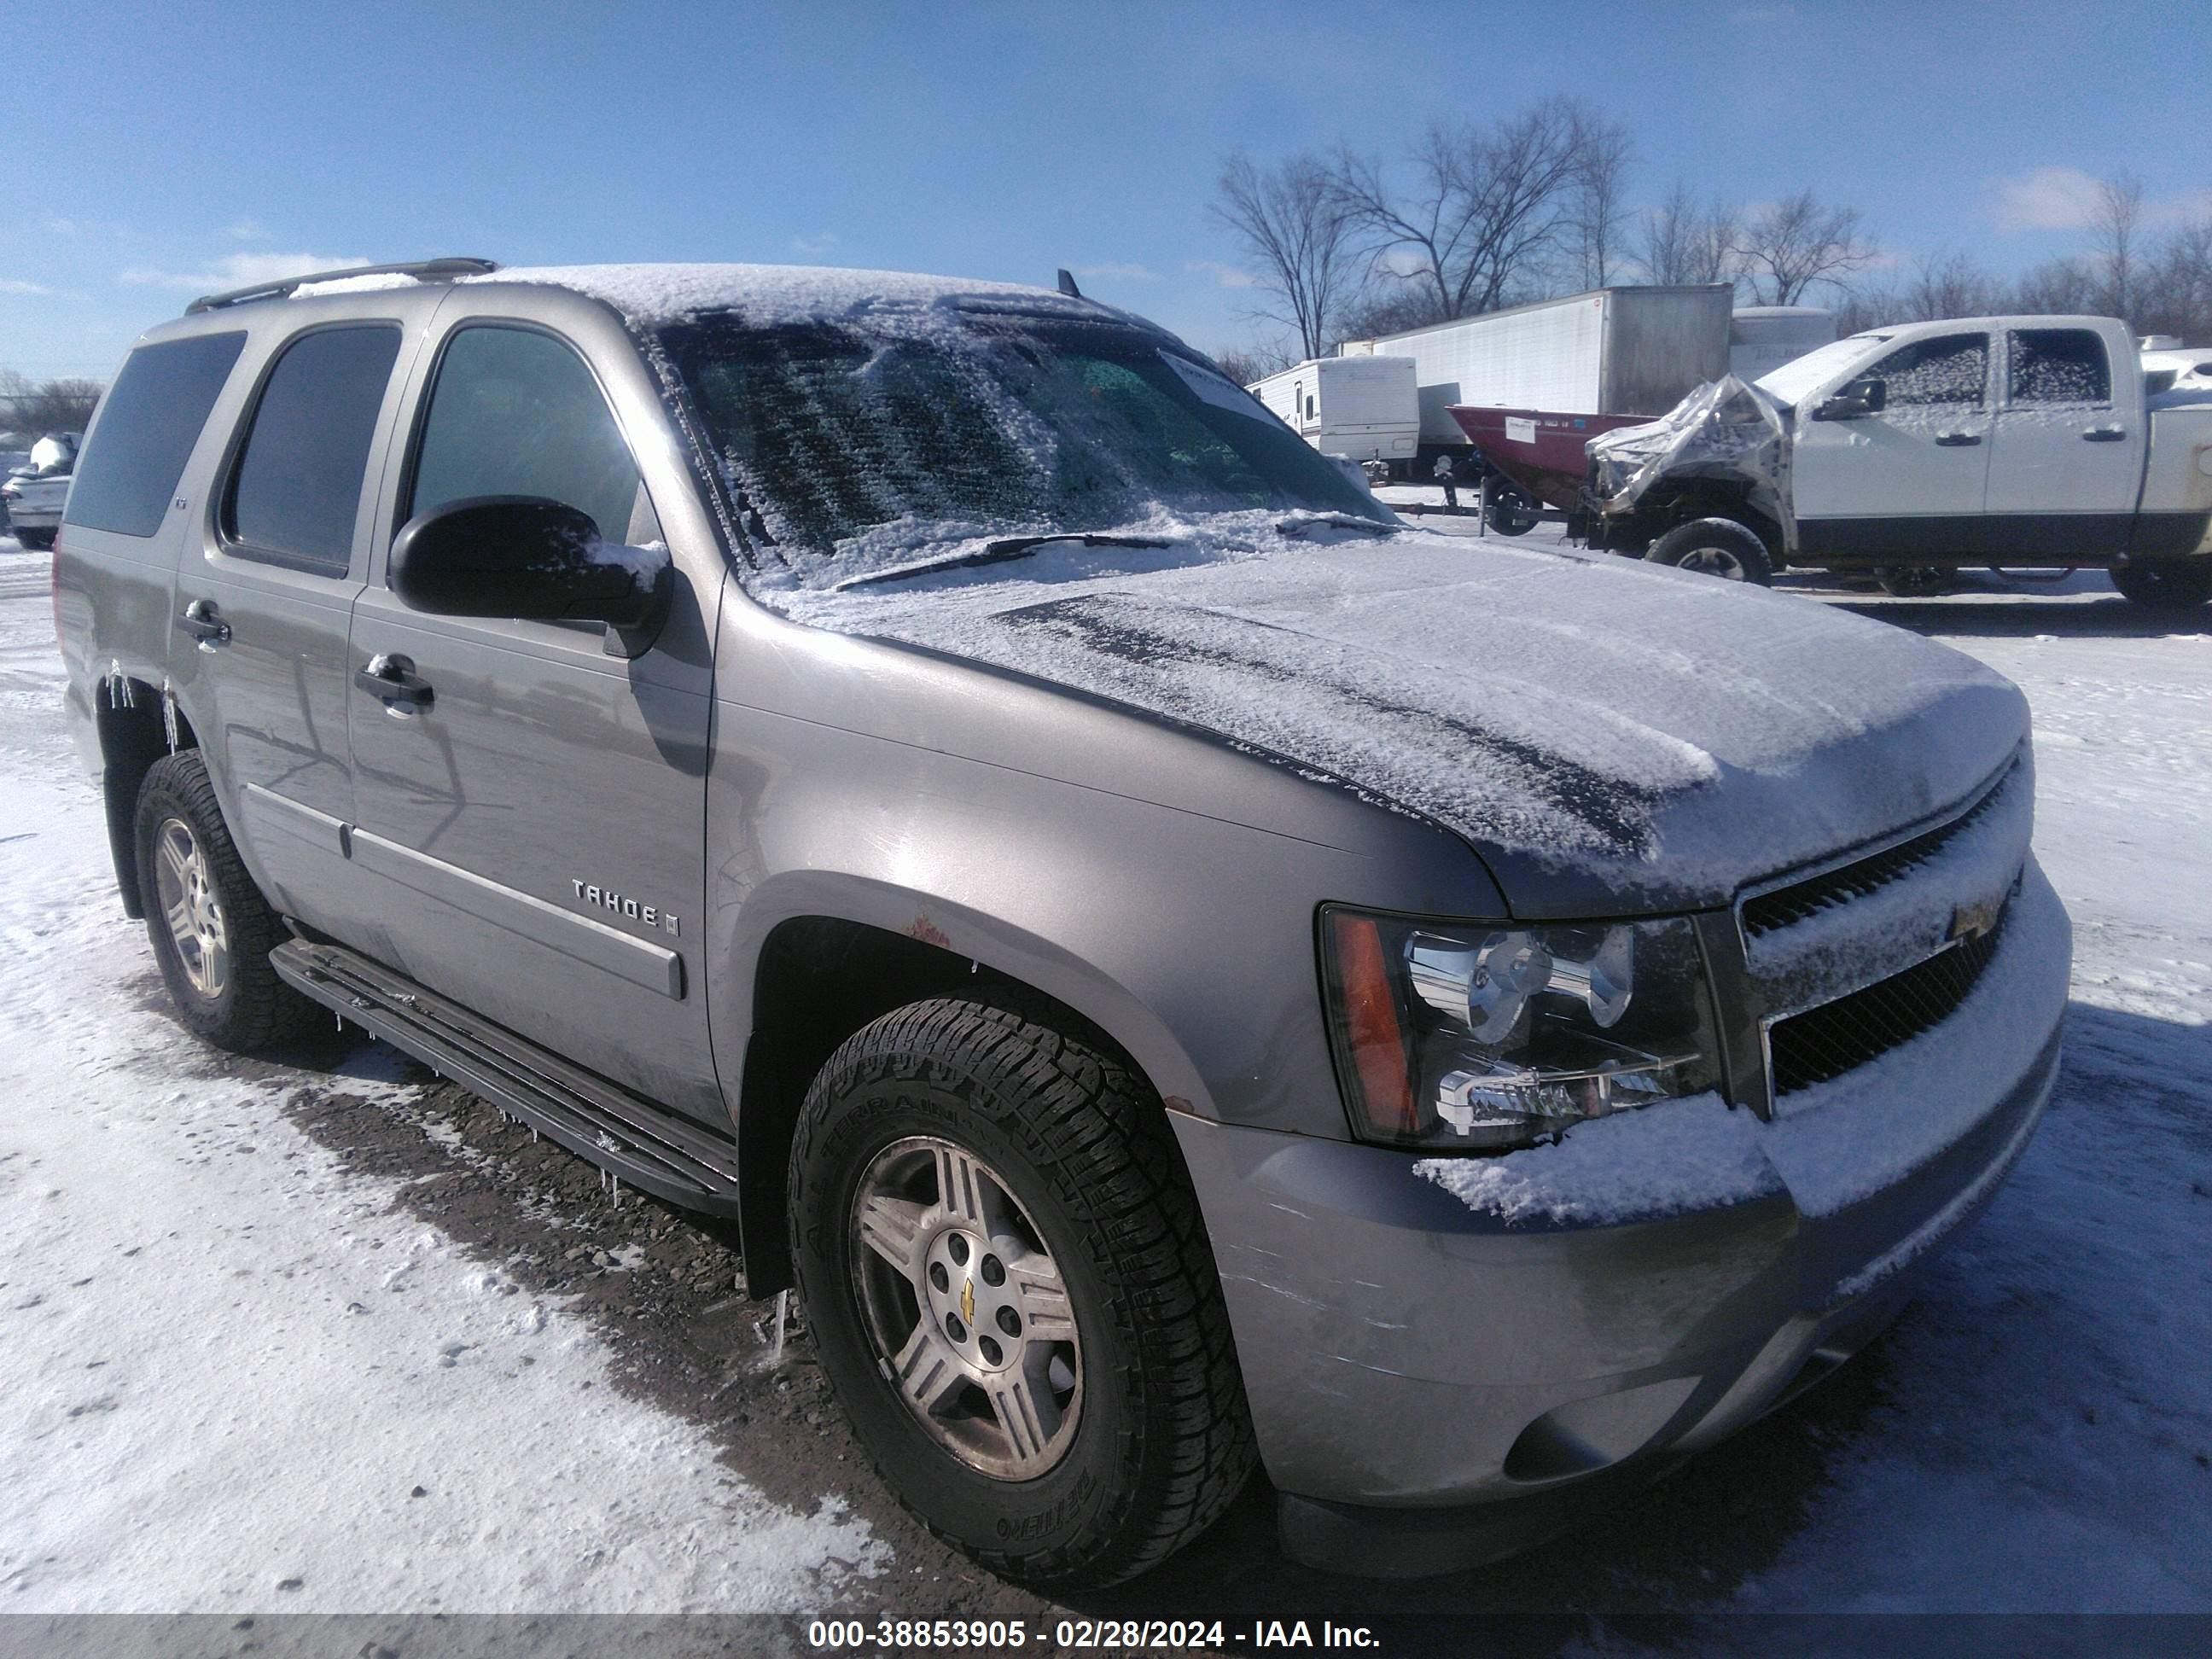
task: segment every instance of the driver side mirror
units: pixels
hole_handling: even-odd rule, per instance
[[[1866,377],[1847,382],[1814,410],[1813,420],[1850,420],[1882,412],[1886,405],[1886,381],[1877,377]]]
[[[394,593],[411,610],[444,616],[604,622],[622,635],[624,655],[641,654],[667,612],[674,578],[667,551],[605,543],[590,515],[557,501],[532,496],[486,496],[454,501],[410,520],[393,541],[388,565],[388,582]]]

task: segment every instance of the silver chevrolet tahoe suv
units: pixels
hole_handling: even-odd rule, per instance
[[[1810,1387],[1891,1319],[1920,1264],[1987,1196],[2028,1140],[2052,1085],[2070,955],[2068,921],[2029,851],[2033,788],[2026,704],[2010,684],[1945,647],[1798,599],[1586,554],[1418,534],[1169,333],[1074,293],[868,273],[714,265],[509,270],[458,258],[280,283],[202,300],[136,344],[88,434],[53,565],[71,724],[102,784],[122,903],[148,930],[182,1023],[226,1048],[264,1048],[336,1010],[660,1200],[736,1220],[754,1293],[797,1287],[842,1403],[885,1481],[936,1530],[1010,1577],[1066,1588],[1133,1576],[1197,1535],[1262,1466],[1292,1555],[1340,1568],[1419,1574],[1524,1549]]]

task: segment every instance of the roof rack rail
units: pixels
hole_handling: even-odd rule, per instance
[[[310,272],[198,297],[187,305],[186,316],[266,298],[284,297],[306,284],[368,276],[400,275],[432,281],[493,273],[501,268],[495,261],[466,257],[448,257],[421,261],[384,264]]]

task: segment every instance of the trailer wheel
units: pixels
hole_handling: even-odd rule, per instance
[[[2193,560],[2139,563],[2113,568],[2108,573],[2115,588],[2133,604],[2160,611],[2190,610],[2212,601],[2212,560]]]
[[[1708,517],[1677,526],[1656,539],[1644,556],[1647,561],[1734,580],[1771,586],[1773,574],[1772,562],[1762,539],[1753,532],[1736,520]]]
[[[1502,536],[1515,537],[1526,533],[1540,521],[1536,503],[1516,485],[1492,483],[1485,521],[1491,531]]]

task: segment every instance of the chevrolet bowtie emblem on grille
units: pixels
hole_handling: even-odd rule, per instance
[[[972,1279],[963,1281],[960,1304],[963,1319],[972,1325],[974,1318],[975,1301]]]
[[[1955,907],[1953,910],[1947,937],[1953,941],[1979,938],[1993,931],[2001,914],[2003,900],[2000,897]]]

